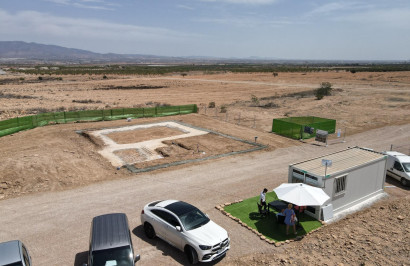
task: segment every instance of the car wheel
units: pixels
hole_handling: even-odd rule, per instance
[[[156,234],[154,229],[150,223],[146,222],[144,225],[144,231],[146,235],[149,239],[151,239],[155,238]]]
[[[193,248],[189,246],[188,245],[185,249],[185,252],[187,256],[188,260],[190,264],[197,264],[198,262],[198,257],[197,253],[194,248]]]
[[[401,178],[401,183],[404,187],[405,186],[409,185],[409,183],[405,178]]]

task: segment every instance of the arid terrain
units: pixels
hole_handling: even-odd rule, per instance
[[[288,164],[357,145],[383,151],[391,148],[409,154],[410,147],[410,72],[356,73],[334,71],[313,73],[280,73],[276,78],[271,74],[238,74],[228,73],[208,75],[192,73],[184,77],[178,74],[158,76],[110,76],[106,79],[93,75],[45,77],[40,81],[37,76],[18,74],[0,75],[0,120],[46,111],[113,108],[167,105],[198,104],[199,114],[140,119],[51,125],[0,137],[0,186],[0,242],[17,238],[26,243],[36,265],[81,265],[85,262],[90,221],[93,216],[107,212],[126,212],[133,232],[133,240],[143,265],[170,265],[187,263],[183,254],[159,240],[146,240],[140,225],[139,212],[147,202],[160,198],[176,198],[193,203],[209,214],[213,220],[228,229],[232,242],[228,255],[217,263],[224,265],[276,265],[281,264],[314,265],[408,265],[410,260],[410,227],[409,188],[390,178],[386,179],[386,191],[390,196],[367,209],[324,227],[300,240],[277,247],[267,244],[218,212],[214,207],[219,204],[258,195],[263,187],[273,188],[287,180]],[[252,142],[256,141],[268,147],[263,150],[166,168],[146,173],[134,174],[123,168],[118,170],[99,154],[103,144],[75,132],[151,123],[163,121],[178,121]],[[345,143],[333,136],[327,148],[310,140],[302,142],[271,134],[272,119],[289,116],[318,116],[337,120],[337,128],[342,130]],[[222,149],[215,154],[247,148],[222,140],[202,139],[203,151]],[[184,153],[177,147],[188,146],[195,150],[199,142],[186,139],[161,150],[175,158]],[[330,82],[333,86],[332,95],[317,101],[312,91],[322,82]],[[142,141],[146,138],[133,133],[111,135],[119,142]],[[216,108],[209,108],[210,102],[215,102]],[[168,129],[166,135],[178,134]],[[151,131],[155,138],[162,133]]]

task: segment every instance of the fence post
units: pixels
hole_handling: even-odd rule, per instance
[[[393,144],[391,144],[390,151],[394,150],[393,149]]]
[[[345,143],[346,141],[345,142],[346,130],[346,126],[344,132],[343,141],[341,142]]]

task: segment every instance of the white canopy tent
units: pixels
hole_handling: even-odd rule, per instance
[[[322,206],[326,201],[331,198],[320,188],[315,187],[302,183],[285,183],[274,189],[274,191],[277,195],[279,199],[300,206]]]

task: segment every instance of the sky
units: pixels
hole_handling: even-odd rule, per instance
[[[0,0],[0,41],[22,41],[56,45],[87,50],[100,53],[145,54],[167,56],[202,56],[232,58],[293,59],[308,60],[410,60],[410,0],[274,0]]]

